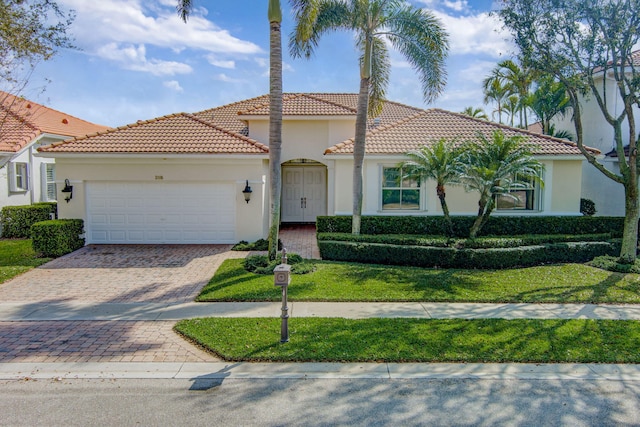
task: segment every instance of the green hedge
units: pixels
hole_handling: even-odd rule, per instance
[[[546,244],[551,243],[597,241],[609,241],[612,237],[611,233],[587,234],[577,235],[555,234],[494,237],[490,236],[473,239],[449,238],[442,236],[393,235],[353,235],[349,233],[318,233],[316,239],[328,241],[343,241],[386,244],[440,247],[449,247],[473,249],[505,248],[514,247]]]
[[[32,245],[35,252],[44,257],[58,257],[74,251],[83,247],[85,242],[84,238],[79,237],[84,231],[84,223],[82,219],[59,219],[39,222],[32,225],[31,230]]]
[[[325,260],[344,261],[393,265],[406,265],[422,267],[495,269],[540,265],[549,263],[585,262],[602,255],[615,255],[620,251],[619,243],[611,242],[577,242],[557,243],[509,248],[475,249],[458,249],[450,247],[440,247],[384,244],[372,243],[318,240],[321,257]]]
[[[536,234],[564,234],[569,235],[610,233],[615,237],[622,236],[624,217],[557,216],[492,216],[481,230],[480,235],[485,236],[521,235]],[[440,216],[363,216],[361,223],[361,234],[370,234],[375,235],[384,234],[443,235],[445,227],[444,217]],[[351,233],[351,216],[324,216],[317,219],[317,233]],[[468,216],[455,216],[451,218],[453,223],[454,235],[460,238],[468,237],[470,228],[476,217]]]
[[[29,238],[30,234],[30,229],[33,224],[42,221],[46,221],[51,219],[51,214],[57,217],[57,204],[54,202],[48,202],[44,203],[37,203],[32,205],[16,206],[4,206],[0,212],[0,225],[2,229],[2,238]]]

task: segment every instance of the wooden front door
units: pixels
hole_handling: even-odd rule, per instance
[[[326,168],[323,166],[286,166],[282,168],[283,183],[282,192],[282,222],[315,222],[318,215],[326,215]]]

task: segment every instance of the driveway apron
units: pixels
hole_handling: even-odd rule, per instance
[[[0,303],[56,304],[73,310],[74,303],[102,305],[112,303],[156,303],[177,304],[192,301],[201,289],[210,279],[223,260],[232,257],[242,257],[246,254],[229,251],[230,245],[91,245],[46,264],[0,285]],[[174,322],[158,321],[34,321],[0,322],[0,362],[183,362],[216,361],[214,357],[187,342],[172,331]]]

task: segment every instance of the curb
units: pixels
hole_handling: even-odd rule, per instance
[[[341,364],[337,363],[233,363],[229,362],[199,363],[0,363],[0,380],[73,379],[187,379],[191,380],[210,379],[432,379],[523,380],[581,380],[640,381],[640,365],[624,364],[501,364],[415,363],[404,364],[388,363]]]

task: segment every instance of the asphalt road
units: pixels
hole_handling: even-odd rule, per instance
[[[378,426],[387,425],[400,426],[427,425],[460,426],[464,425],[485,426],[621,426],[640,425],[640,381],[564,380],[401,379],[272,379],[116,380],[22,379],[11,381],[0,381],[0,425],[5,426],[240,426]]]

